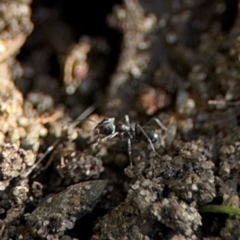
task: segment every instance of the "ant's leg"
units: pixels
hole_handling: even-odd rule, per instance
[[[125,122],[130,129],[130,120],[128,115],[125,115],[124,120],[125,118]]]
[[[118,135],[120,133],[117,132],[116,132],[112,133],[112,134],[101,139],[100,137],[100,142],[103,142],[109,139],[111,139]]]
[[[161,145],[164,146],[165,146],[165,142],[166,134],[168,130],[168,128],[157,118],[153,118],[152,121],[154,121],[165,133],[161,138]]]
[[[130,163],[130,164],[131,169],[133,165],[132,164],[132,142],[130,136],[128,138],[128,155]],[[125,115],[125,122],[127,125],[130,130],[130,120],[128,115]]]
[[[98,144],[108,140],[109,139],[113,138],[119,134],[118,132],[114,132],[114,133],[110,135],[103,138],[100,138],[99,134],[98,133],[97,141],[94,143],[93,143],[92,147],[94,148],[98,146]]]
[[[130,164],[131,169],[133,165],[132,162],[132,145],[131,140],[132,139],[128,138],[128,153]]]
[[[151,140],[146,133],[142,127],[138,124],[136,124],[136,128],[138,128],[141,132],[145,138],[146,138],[150,145],[154,153],[159,157],[161,157],[156,150]]]
[[[152,121],[154,121],[163,131],[167,132],[167,127],[157,118],[153,118],[146,124],[148,124]]]

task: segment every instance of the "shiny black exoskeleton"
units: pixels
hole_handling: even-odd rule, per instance
[[[115,118],[104,118],[95,128],[95,132],[98,136],[98,140],[103,141],[110,139],[111,139],[117,136],[121,138],[122,139],[128,139],[128,149],[130,160],[131,158],[131,141],[133,140],[137,140],[137,141],[141,140],[146,141],[150,144],[153,151],[158,155],[158,154],[155,149],[153,143],[159,142],[161,139],[161,137],[157,129],[146,125],[142,126],[136,123],[137,124],[131,125],[129,119],[129,118],[126,114],[125,119],[125,123],[121,122],[119,122],[115,123]],[[152,119],[165,133],[167,131],[166,127],[162,124],[160,120],[156,118]]]

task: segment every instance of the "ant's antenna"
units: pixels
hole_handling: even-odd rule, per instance
[[[96,109],[96,106],[94,105],[92,105],[88,107],[84,112],[80,114],[76,120],[71,124],[70,123],[69,129],[71,130],[73,129],[84,120]]]
[[[21,177],[25,178],[29,176],[36,167],[37,166],[51,153],[53,149],[57,147],[61,140],[61,138],[60,138],[56,140],[55,141],[52,145],[48,147],[46,151],[43,155],[43,156],[39,158],[35,164],[31,166],[31,168]],[[81,113],[75,121],[71,124],[70,123],[69,130],[75,129],[74,128],[90,115],[96,108],[96,106],[94,105],[90,105],[85,111]]]

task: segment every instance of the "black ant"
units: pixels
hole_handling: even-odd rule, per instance
[[[132,167],[132,162],[131,158],[132,154],[132,140],[138,140],[136,141],[143,140],[148,141],[154,153],[159,157],[160,157],[155,148],[153,144],[164,139],[160,135],[155,128],[146,125],[142,126],[136,123],[131,127],[130,122],[128,115],[125,115],[125,123],[121,122],[115,123],[115,118],[105,118],[99,123],[97,125],[94,130],[97,135],[97,142],[92,146],[94,146],[100,142],[108,140],[118,136],[122,139],[128,139],[128,153],[130,161]],[[32,172],[58,145],[68,133],[89,116],[96,108],[96,106],[92,105],[79,115],[79,117],[67,127],[63,129],[63,137],[57,139],[52,145],[48,147],[46,151],[36,162],[22,177],[28,177]],[[154,121],[166,134],[167,129],[159,119],[154,118],[150,121]],[[102,139],[101,136],[105,136]]]
[[[104,118],[95,128],[95,133],[97,134],[98,138],[97,144],[100,142],[117,137],[118,136],[122,139],[127,139],[128,141],[128,153],[130,161],[131,167],[132,165],[132,158],[131,160],[132,152],[132,140],[136,140],[138,141],[142,140],[147,141],[150,145],[154,153],[159,157],[160,157],[153,144],[157,142],[159,142],[163,140],[156,128],[151,127],[147,125],[141,126],[142,125],[136,123],[133,125],[130,124],[130,120],[127,114],[125,117],[125,123],[121,122],[115,122],[115,118]],[[154,118],[149,121],[154,121],[166,134],[167,129],[164,125],[159,119],[155,118]],[[103,136],[102,138],[100,137]]]

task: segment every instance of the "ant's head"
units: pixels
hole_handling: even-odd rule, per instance
[[[115,133],[116,129],[115,122],[115,118],[105,118],[95,127],[94,131],[95,135],[101,135],[108,136],[114,133]]]

